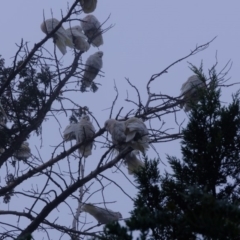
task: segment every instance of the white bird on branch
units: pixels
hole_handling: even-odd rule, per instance
[[[181,108],[185,107],[184,108],[184,111],[187,112],[190,110],[191,110],[191,103],[189,102],[197,103],[199,100],[199,89],[204,88],[206,88],[206,83],[201,80],[197,75],[192,75],[194,76],[189,77],[187,81],[184,83],[183,84],[181,88],[181,95],[185,95],[183,97],[183,101],[185,101],[181,104]]]
[[[99,22],[95,16],[90,14],[91,15],[88,15],[84,18],[82,19],[81,24],[83,30],[85,34],[88,38],[92,44],[93,46],[98,47],[103,44],[103,40],[101,26],[100,22]]]
[[[66,51],[66,46],[68,46],[72,48],[74,47],[71,37],[69,37],[65,29],[61,26],[54,34],[53,37],[53,41],[64,56],[66,54],[67,50]],[[40,27],[41,27],[41,30],[46,34],[48,34],[52,32],[56,27],[59,23],[59,22],[57,19],[53,18],[52,19],[48,19],[43,22]]]
[[[82,81],[81,90],[83,93],[86,89],[86,87],[88,87],[92,86],[92,88],[94,92],[98,89],[96,85],[94,84],[93,83],[94,78],[95,79],[103,65],[103,63],[102,59],[103,53],[102,51],[99,51],[89,56],[86,62],[86,64]]]
[[[66,30],[68,37],[71,38],[75,48],[78,50],[85,52],[88,51],[88,50],[90,47],[89,43],[86,41],[88,40],[87,38],[82,31],[82,28],[79,26],[75,26],[67,29]]]
[[[92,204],[84,204],[81,209],[83,209],[81,210],[90,214],[100,223],[105,224],[109,223],[113,221],[117,221],[122,218],[122,216],[120,212],[115,212],[111,210],[102,208],[95,206]]]
[[[140,167],[144,167],[144,163],[137,158],[138,150],[145,153],[149,146],[149,142],[148,131],[145,125],[142,120],[134,117],[124,121],[119,121],[112,119],[107,120],[105,123],[105,127],[107,131],[111,134],[113,143],[115,145],[115,149],[120,153],[125,147],[129,146],[136,150],[128,154],[123,158],[124,162],[127,166],[129,174],[133,174],[135,170],[136,172]]]
[[[119,121],[114,119],[110,119],[105,122],[105,127],[108,132],[112,135],[113,144],[120,145],[125,143],[126,144],[136,150],[139,150],[144,153],[149,147],[149,143],[148,130],[146,126],[142,120],[138,118],[134,117],[132,117],[125,121]]]
[[[84,115],[80,120],[79,123],[73,123],[66,127],[66,128],[63,133],[64,140],[67,141],[75,139],[76,141],[76,143],[82,143],[87,140],[92,138],[95,134],[95,130],[96,131],[93,125],[90,121],[90,117],[88,115]],[[87,143],[82,145],[79,149],[79,153],[81,157],[83,157],[82,156],[86,158],[92,154],[93,141]]]
[[[80,4],[84,13],[89,13],[93,12],[96,8],[97,4],[97,0],[80,0]]]
[[[31,158],[31,150],[29,146],[29,143],[27,142],[23,142],[20,148],[20,149],[17,150],[13,155],[16,159],[21,160],[27,160],[30,156]]]

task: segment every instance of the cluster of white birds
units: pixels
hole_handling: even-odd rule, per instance
[[[185,83],[184,82],[181,88],[181,95],[183,95],[183,103],[181,104],[181,108],[185,107],[184,108],[184,111],[187,112],[191,110],[191,103],[197,103],[199,100],[199,89],[203,89],[207,87],[205,82],[203,82],[197,75],[193,75],[189,77]]]
[[[71,28],[66,29],[61,25],[58,29],[52,36],[54,43],[64,56],[67,52],[67,47],[74,48],[83,52],[88,51],[90,47],[90,43],[95,47],[103,46],[103,38],[102,34],[101,25],[97,18],[93,14],[89,14],[82,19],[81,20],[81,24],[74,26],[69,27]],[[91,87],[94,93],[98,88],[93,82],[103,65],[102,59],[103,53],[102,51],[99,51],[94,54],[90,55],[86,62],[82,81],[81,90],[82,92],[86,90],[86,87]],[[42,31],[46,34],[51,34],[60,23],[56,18],[52,18],[44,21],[40,26]],[[80,0],[80,4],[84,13],[89,13],[93,12],[96,8],[97,4],[97,0]]]
[[[139,160],[137,156],[140,150],[143,154],[148,150],[149,146],[149,141],[148,130],[146,126],[142,120],[133,116],[125,121],[119,121],[114,119],[110,119],[105,122],[105,127],[107,131],[111,134],[112,141],[115,146],[116,151],[118,152],[122,151],[125,147],[130,146],[135,150],[128,154],[124,158],[124,162],[127,166],[129,175],[133,173],[145,164],[140,160]]]
[[[149,147],[149,135],[147,127],[141,119],[134,117],[125,120],[108,119],[105,123],[105,128],[111,135],[115,151],[119,153],[127,147],[134,149],[123,158],[124,162],[127,167],[129,174],[133,174],[141,168],[144,167],[144,163],[139,159],[140,152],[145,153]],[[101,25],[97,18],[91,14],[96,8],[97,4],[97,0],[79,0],[83,13],[89,14],[82,19],[80,24],[66,29],[61,25],[58,29],[52,36],[54,43],[64,56],[67,51],[67,47],[76,49],[83,52],[87,52],[91,45],[98,47],[103,45],[103,41]],[[78,150],[80,157],[86,158],[92,154],[93,142],[93,138],[96,131],[88,115],[84,115],[78,123],[72,123],[63,131],[63,137],[65,141],[76,140],[76,143],[81,145]],[[85,66],[83,77],[81,81],[82,85],[80,90],[83,92],[90,86],[94,93],[98,89],[96,85],[93,81],[99,73],[103,65],[102,59],[103,55],[103,51],[98,51],[88,57]],[[191,102],[196,102],[199,100],[198,93],[198,88],[206,87],[205,83],[201,81],[197,75],[193,75],[182,85],[181,92],[183,99],[183,104],[181,105],[187,113],[191,108]],[[121,213],[98,207],[89,203],[83,205],[81,209],[96,218],[98,222],[104,224],[118,220],[122,217]],[[41,26],[42,31],[46,34],[51,34],[60,23],[57,19],[53,18],[44,21]],[[28,155],[22,153],[25,148],[26,150],[29,145],[25,142],[15,156],[21,159]]]
[[[108,119],[105,123],[104,127],[111,135],[115,150],[115,151],[120,152],[127,147],[131,147],[133,150],[124,157],[124,162],[127,167],[129,174],[133,174],[141,168],[144,167],[144,163],[138,158],[139,152],[146,153],[149,147],[149,135],[147,127],[141,119],[134,117],[124,120]],[[95,130],[92,124],[91,124],[89,116],[86,115],[81,118],[80,122],[69,125],[65,130],[63,134],[66,141],[75,139],[79,143],[83,143],[88,139],[94,138]],[[199,98],[199,93],[198,95],[199,88],[206,88],[206,83],[201,80],[197,75],[192,75],[182,86],[181,91],[181,95],[183,95],[183,103],[181,107],[184,107],[185,112],[191,110],[191,102],[198,102]],[[90,214],[100,223],[106,224],[112,221],[116,221],[122,218],[121,213],[95,206],[89,203],[82,206],[81,210]],[[80,155],[87,158],[91,153],[93,145],[93,141],[87,143],[82,145],[79,150]],[[86,83],[91,81],[85,79]]]
[[[129,146],[134,149],[131,153],[127,154],[124,159],[129,171],[129,174],[133,174],[133,172],[139,168],[144,166],[144,163],[136,157],[138,156],[140,150],[143,154],[148,150],[149,146],[149,141],[148,130],[146,126],[142,120],[133,116],[125,121],[119,121],[114,119],[110,119],[105,122],[105,129],[111,134],[113,143],[117,152],[121,151],[125,148]],[[86,158],[92,154],[93,140],[91,141],[95,134],[95,129],[88,115],[84,115],[78,123],[72,123],[66,127],[63,133],[63,137],[65,141],[76,140],[76,144],[81,144],[80,148],[78,149],[80,156]]]
[[[133,174],[137,171],[142,167],[144,167],[144,163],[138,159],[139,151],[145,153],[148,149],[150,140],[148,134],[148,130],[146,126],[142,120],[136,117],[132,117],[124,121],[120,121],[113,119],[108,119],[105,123],[105,128],[111,135],[115,150],[119,152],[127,147],[131,147],[133,150],[124,157],[124,162],[127,167],[129,174]],[[92,154],[93,140],[95,133],[95,129],[93,125],[90,121],[90,117],[84,114],[78,123],[72,123],[68,126],[66,128],[63,133],[63,137],[65,141],[76,140],[76,143],[82,143],[78,150],[80,155],[81,156],[86,158]],[[90,214],[100,223],[106,224],[110,222],[119,220],[122,216],[120,212],[115,212],[111,210],[98,207],[91,204],[84,204],[81,209],[86,212]]]

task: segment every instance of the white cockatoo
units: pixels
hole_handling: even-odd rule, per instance
[[[149,147],[149,141],[148,130],[146,126],[142,120],[138,118],[134,117],[133,117],[131,118],[130,118],[125,121],[126,131],[126,142],[131,142],[131,145],[134,149],[139,150],[144,153]]]
[[[84,13],[89,13],[93,12],[96,8],[97,4],[97,0],[80,0],[80,4]]]
[[[90,14],[91,15],[88,15],[84,18],[82,19],[81,24],[83,30],[85,34],[91,42],[93,46],[98,47],[103,44],[103,40],[101,26],[100,22],[99,22],[95,16]]]
[[[29,146],[29,143],[27,142],[23,142],[21,146],[13,155],[16,159],[21,160],[27,160],[30,156],[31,158],[31,150]]]
[[[198,93],[198,89],[201,88],[206,88],[206,84],[196,75],[192,75],[192,76],[188,78],[188,80],[184,83],[183,84],[181,88],[181,95],[185,95],[184,96],[183,98],[184,102],[181,106],[182,108],[184,105],[184,111],[187,112],[191,109],[191,105],[188,103],[191,101],[195,103],[197,103],[199,99]]]
[[[88,115],[84,115],[80,120],[78,123],[73,123],[66,127],[66,128],[63,133],[64,140],[67,141],[75,139],[76,141],[76,143],[81,143],[93,137],[96,131],[93,125],[90,121],[90,117]],[[84,144],[79,148],[79,152],[80,156],[82,156],[86,158],[92,154],[93,140],[92,142]]]
[[[111,210],[103,208],[102,208],[95,206],[94,205],[89,203],[90,204],[83,204],[81,210],[90,214],[100,223],[105,224],[109,223],[113,221],[117,221],[122,218],[122,216],[120,212],[115,212]]]
[[[126,144],[130,146],[135,150],[139,150],[144,153],[149,147],[149,143],[148,130],[144,123],[141,119],[134,117],[132,117],[125,121],[119,121],[114,119],[110,119],[105,122],[105,127],[107,131],[111,134],[113,142],[113,144],[120,145],[125,143]]]
[[[99,51],[89,56],[86,62],[86,64],[82,81],[81,91],[85,91],[86,87],[90,87],[92,85],[93,81],[99,72],[103,65],[103,63],[102,59],[103,53],[102,51]],[[95,86],[95,91],[97,90],[97,86]]]
[[[68,35],[65,29],[61,26],[55,33],[53,36],[53,38],[54,42],[63,55],[65,55],[67,51],[66,48],[66,46],[73,48],[74,46],[72,40],[73,39],[69,36]],[[41,27],[41,30],[46,34],[48,34],[52,32],[56,27],[59,23],[59,22],[57,19],[53,18],[52,19],[48,19],[43,22],[40,27]]]
[[[88,40],[87,38],[82,31],[82,29],[79,24],[79,26],[74,26],[67,29],[66,30],[68,37],[71,38],[75,48],[78,50],[85,52],[88,51],[88,50],[90,47],[89,43],[86,41]]]
[[[127,166],[128,172],[128,174],[132,175],[135,171],[140,170],[138,169],[145,166],[143,162],[137,158],[138,151],[134,150],[128,154],[124,157],[124,162]]]

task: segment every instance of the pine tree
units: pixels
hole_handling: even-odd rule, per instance
[[[158,161],[145,159],[146,167],[136,174],[136,179],[139,191],[134,203],[134,208],[131,214],[131,218],[126,221],[126,226],[122,226],[118,223],[106,226],[105,231],[100,239],[133,239],[133,232],[137,230],[140,231],[138,239],[240,239],[240,212],[239,208],[240,192],[240,103],[238,91],[232,98],[232,102],[227,106],[223,106],[220,101],[221,90],[218,86],[222,80],[221,80],[213,67],[209,72],[209,82],[206,90],[199,89],[200,101],[196,104],[192,102],[192,109],[189,116],[189,122],[186,127],[182,132],[183,136],[181,143],[182,160],[171,156],[167,156],[172,173],[160,174],[158,167]],[[199,70],[193,66],[192,69],[199,78],[207,83],[207,78],[203,73],[201,66]]]

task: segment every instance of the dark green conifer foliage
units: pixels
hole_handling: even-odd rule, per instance
[[[208,82],[202,71],[202,66],[199,70],[192,66],[192,69],[208,86],[206,90],[199,89],[199,93],[201,97],[200,101],[196,104],[192,104],[192,109],[189,115],[189,123],[183,131],[183,138],[181,144],[182,160],[168,155],[168,161],[173,173],[160,173],[158,167],[158,162],[154,160],[145,160],[146,167],[137,173],[136,180],[138,187],[138,194],[134,203],[134,208],[131,214],[131,218],[126,221],[126,226],[122,226],[118,223],[111,224],[106,226],[102,239],[134,239],[131,234],[137,229],[138,239],[240,239],[240,212],[239,208],[240,192],[240,104],[238,91],[232,98],[232,102],[227,106],[223,106],[220,101],[220,89],[218,86],[221,80],[213,67],[209,72]]]

